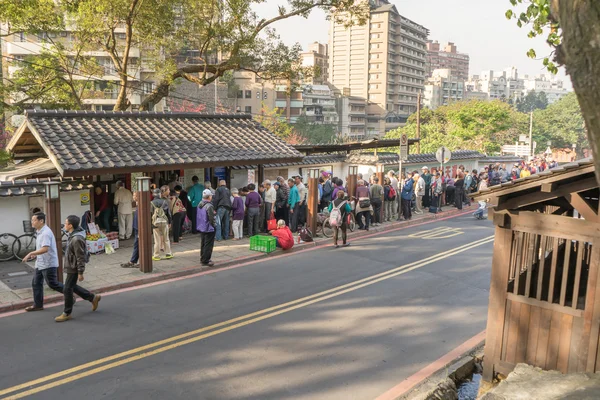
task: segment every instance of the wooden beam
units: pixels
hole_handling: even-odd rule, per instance
[[[600,237],[600,225],[596,221],[592,221],[572,218],[567,216],[562,216],[532,212],[517,212],[509,214],[511,218],[511,230],[544,235],[569,240],[575,240],[591,242],[595,240],[596,237]]]
[[[585,199],[578,193],[573,193],[566,197],[569,202],[578,212],[580,214],[587,220],[598,221],[598,211],[593,209]]]
[[[506,199],[501,198],[497,208],[498,211],[505,210],[515,210],[525,206],[550,200],[561,197],[567,196],[571,194],[588,190],[598,187],[598,184],[594,176],[582,180],[567,184],[561,185],[557,189],[550,193],[540,191],[531,193],[523,194],[517,197]]]
[[[558,186],[556,182],[552,183],[543,183],[541,186],[541,191],[545,193],[550,193],[557,189],[557,185]]]
[[[506,213],[502,212],[495,212],[497,213],[493,213],[493,221],[494,225],[495,225],[502,228],[510,228],[510,217],[511,216]]]

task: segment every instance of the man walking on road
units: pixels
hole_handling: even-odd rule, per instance
[[[216,224],[216,241],[228,240],[230,227],[230,212],[232,207],[231,198],[231,194],[226,185],[226,180],[221,180],[213,198],[212,202],[216,210],[217,215]]]
[[[132,209],[133,197],[132,192],[126,188],[124,182],[120,181],[117,184],[117,190],[114,196],[114,203],[118,208],[119,238],[122,240],[131,238],[132,234],[132,223],[133,207]]]
[[[198,205],[197,225],[201,235],[201,265],[212,267],[214,264],[211,259],[214,246],[216,221],[215,220],[215,211],[212,202],[212,191],[209,189],[205,189],[203,193],[203,201]]]
[[[36,250],[27,254],[23,259],[23,263],[34,259],[36,259],[34,277],[32,281],[33,295],[34,304],[24,309],[29,312],[43,310],[43,281],[45,280],[48,286],[52,289],[63,294],[63,284],[58,281],[57,272],[59,264],[55,237],[52,231],[46,224],[46,215],[40,212],[33,215],[31,221],[32,227],[36,229]]]
[[[84,279],[84,273],[88,255],[86,247],[86,233],[80,226],[80,218],[71,214],[66,219],[64,226],[65,231],[69,233],[64,259],[64,270],[66,274],[66,278],[63,289],[64,297],[64,310],[62,314],[54,319],[57,322],[64,322],[72,319],[73,301],[74,300],[73,293],[92,303],[92,312],[97,310],[101,295],[92,293],[84,288],[77,285],[77,281],[82,282]]]

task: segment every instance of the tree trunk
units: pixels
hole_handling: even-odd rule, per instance
[[[562,44],[557,48],[556,61],[564,66],[572,81],[574,90],[577,96],[587,128],[587,135],[595,162],[597,180],[600,184],[600,0],[553,0],[552,5],[553,17],[558,20],[562,33]]]

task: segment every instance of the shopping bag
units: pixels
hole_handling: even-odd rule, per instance
[[[275,218],[273,213],[272,212],[269,220],[267,220],[267,230],[269,231],[276,230],[277,228],[277,221]]]

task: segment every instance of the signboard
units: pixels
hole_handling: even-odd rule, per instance
[[[451,151],[447,148],[442,146],[438,149],[436,153],[436,157],[437,161],[441,164],[444,164],[449,162],[451,158]]]
[[[400,145],[403,146],[407,146],[408,144],[408,137],[405,133],[401,135]]]
[[[226,180],[226,174],[227,176],[226,167],[215,167],[213,171],[214,177],[215,175],[218,179],[218,181],[222,180]]]
[[[408,147],[407,145],[404,145],[400,146],[400,153],[401,161],[405,162],[408,161]]]
[[[85,192],[87,193],[81,193],[80,196],[80,205],[83,206],[90,205],[90,196],[89,192]]]

